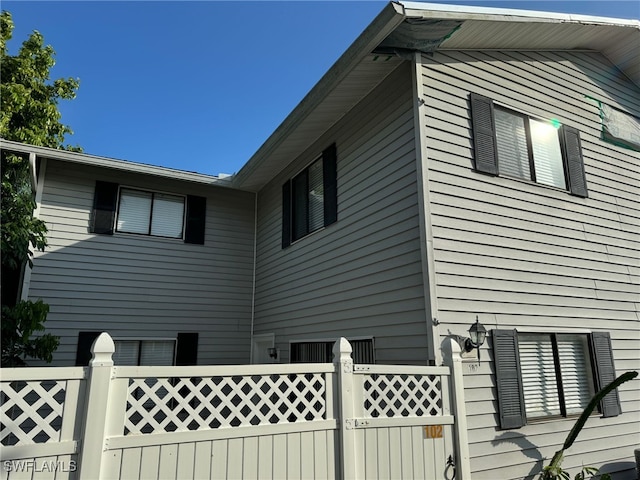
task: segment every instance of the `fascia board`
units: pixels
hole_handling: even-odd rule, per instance
[[[427,3],[413,2],[401,2],[408,18],[430,18],[468,20],[483,20],[517,22],[534,22],[543,23],[547,22],[556,23],[574,23],[626,27],[640,29],[640,20],[634,19],[624,19],[560,13],[487,7],[481,7]]]
[[[82,153],[37,146],[0,139],[0,148],[9,151],[28,154],[34,154],[39,157],[68,162],[141,174],[203,184],[229,187],[232,179],[223,179],[213,176],[163,167],[91,155]]]

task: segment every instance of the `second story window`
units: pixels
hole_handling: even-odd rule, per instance
[[[282,247],[286,248],[292,243],[316,231],[337,221],[337,181],[336,148],[334,144],[323,151],[321,156],[292,178],[283,185],[282,234]]]
[[[183,196],[170,195],[121,187],[116,228],[117,232],[133,233],[174,238],[183,238],[185,200]]]
[[[207,198],[193,195],[179,195],[162,193],[127,187],[121,187],[118,183],[96,181],[93,206],[89,228],[90,233],[112,235],[116,232],[129,233],[168,238],[183,239],[186,244],[205,244],[206,214]]]
[[[580,134],[578,130],[551,119],[538,119],[516,111],[495,104],[492,99],[475,94],[470,95],[473,134],[475,170],[486,174],[513,177],[566,190],[577,197],[587,197],[588,195],[581,149]]]
[[[544,122],[500,108],[495,107],[495,122],[499,170],[502,175],[513,176],[564,189],[566,185],[563,162],[558,131],[559,125],[549,122]]]

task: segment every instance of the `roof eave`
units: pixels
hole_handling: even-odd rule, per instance
[[[89,154],[32,145],[0,139],[0,149],[18,153],[34,154],[38,157],[116,170],[147,175],[201,184],[231,187],[231,178],[221,179],[215,176],[151,165],[91,155]]]
[[[412,18],[452,18],[458,20],[483,20],[517,22],[560,23],[575,23],[597,25],[640,28],[640,20],[634,19],[624,19],[561,13],[488,7],[480,7],[461,5],[452,5],[416,2],[400,2],[404,8],[406,16]]]
[[[406,18],[403,7],[400,3],[392,2],[387,5],[334,64],[257,151],[233,178],[232,185],[238,188],[246,188],[251,175],[263,164],[273,150],[285,140],[289,135],[325,98],[352,70],[367,55],[390,33]],[[262,185],[252,185],[247,188],[258,191]]]

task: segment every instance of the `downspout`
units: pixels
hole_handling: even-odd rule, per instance
[[[31,152],[29,155],[30,168],[32,169],[32,178],[35,178],[35,184],[31,184],[35,191],[35,195],[36,207],[33,213],[33,218],[39,218],[41,209],[42,200],[47,162],[46,158],[40,158],[40,168],[38,169],[36,164],[37,160],[35,153]],[[19,294],[21,300],[27,300],[29,296],[30,281],[32,269],[28,264],[24,266],[20,295]],[[34,251],[30,243],[29,250],[33,255]]]
[[[257,226],[258,192],[256,192],[254,198],[254,248],[253,269],[252,288],[251,311],[250,343],[250,363],[254,364],[254,350],[253,345],[254,331],[255,309],[256,280],[257,256]]]
[[[420,52],[414,52],[412,73],[416,163],[418,199],[420,242],[423,289],[425,308],[425,317],[427,332],[427,346],[429,363],[433,365],[440,365],[442,361],[442,355],[440,350],[439,331],[437,318],[438,314],[434,252],[430,205],[430,189],[428,171],[426,138],[427,134],[425,122],[426,116],[426,105],[424,99],[424,86],[422,80],[422,64]]]

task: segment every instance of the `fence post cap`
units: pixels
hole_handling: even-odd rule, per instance
[[[459,343],[457,339],[453,336],[448,336],[443,340],[441,344],[441,348],[445,362],[449,362],[453,360],[461,360],[461,348]]]
[[[346,338],[340,337],[335,343],[332,350],[334,355],[334,362],[339,363],[346,361],[352,361],[351,355],[352,351],[351,345]]]
[[[113,366],[113,361],[112,356],[115,351],[115,345],[109,333],[103,332],[95,340],[91,348],[92,358],[90,362],[90,366]]]

